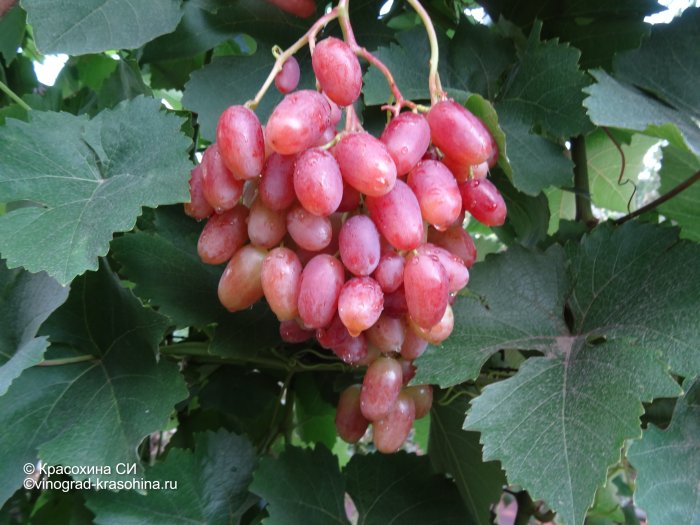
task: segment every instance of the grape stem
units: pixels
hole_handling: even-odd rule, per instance
[[[253,99],[246,102],[244,106],[254,111],[274,81],[275,77],[281,70],[286,60],[292,56],[306,45],[309,44],[312,49],[315,42],[316,35],[330,22],[338,17],[338,8],[335,8],[330,11],[318,19],[305,34],[290,47],[280,53],[275,53],[276,60],[271,71],[263,84]],[[278,47],[275,51],[279,51]]]
[[[448,98],[442,87],[438,71],[439,59],[439,47],[435,29],[429,14],[422,5],[419,0],[407,0],[419,16],[425,28],[428,38],[431,52],[429,62],[429,78],[428,76],[430,96],[432,104]]]
[[[4,92],[8,97],[22,108],[27,111],[31,111],[32,108],[16,94],[4,83],[0,80],[0,91]]]

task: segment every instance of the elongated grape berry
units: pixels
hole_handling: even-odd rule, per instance
[[[348,44],[336,37],[329,37],[322,40],[315,46],[312,57],[312,67],[321,88],[329,98],[340,106],[349,106],[359,97],[362,85],[362,73],[359,61]]]
[[[409,434],[415,419],[415,403],[412,396],[402,391],[392,409],[386,416],[381,419],[373,422],[373,439],[375,446],[379,452],[386,453],[392,453],[397,452],[407,438]]]
[[[497,188],[487,179],[472,179],[460,185],[460,190],[462,198],[464,210],[468,212],[478,221],[487,226],[501,226],[505,221],[507,211],[505,202]]]
[[[295,165],[293,180],[296,195],[303,207],[313,215],[327,216],[334,212],[338,207],[342,199],[343,191],[343,181],[339,166],[332,154],[324,150],[315,148],[306,150],[298,156]]]
[[[352,385],[343,391],[339,399],[336,412],[335,423],[338,434],[340,438],[349,443],[355,443],[360,440],[368,428],[369,422],[362,414],[360,408],[360,399],[361,385]]]
[[[261,271],[261,282],[264,294],[271,309],[280,321],[286,321],[291,320],[298,316],[298,300],[300,288],[302,269],[301,263],[293,251],[284,247],[277,247],[269,252],[263,261]]]
[[[420,254],[410,256],[407,260],[404,275],[404,287],[409,315],[417,325],[428,329],[440,321],[443,316],[448,303],[448,278],[444,268],[436,256]]]
[[[258,196],[252,204],[250,210],[247,229],[249,237],[252,243],[258,246],[269,249],[279,244],[287,233],[286,218],[286,212],[273,210],[266,206]]]
[[[287,156],[276,153],[272,153],[266,160],[258,188],[259,196],[263,203],[269,208],[273,210],[284,210],[293,204],[296,199],[296,195],[294,189],[293,179],[295,160],[295,156]]]
[[[246,245],[236,252],[229,262],[219,281],[218,292],[219,299],[223,306],[232,312],[248,308],[263,297],[263,291],[260,277],[263,261],[267,253],[264,249],[250,245]]]
[[[368,367],[364,377],[360,399],[362,415],[370,421],[376,421],[386,416],[393,408],[400,393],[403,379],[401,365],[397,360],[385,357],[380,357]]]
[[[472,238],[464,229],[461,224],[457,224],[442,232],[433,229],[429,229],[428,238],[429,242],[446,249],[453,254],[461,258],[467,268],[471,268],[476,260],[477,254],[476,247]]]
[[[457,183],[451,172],[441,162],[433,160],[420,161],[420,163],[410,172],[407,183],[416,196],[418,200],[423,218],[437,229],[444,230],[456,221],[462,210],[462,200]]]
[[[431,385],[416,385],[405,388],[405,392],[414,399],[415,407],[415,419],[419,419],[428,414],[432,406],[433,398],[433,390]]]
[[[357,215],[350,218],[342,225],[339,235],[339,247],[341,260],[347,269],[355,275],[362,276],[370,275],[378,265],[380,258],[380,237],[376,227],[371,219],[364,215]]]
[[[281,339],[285,342],[294,344],[303,342],[311,339],[314,335],[314,331],[305,329],[300,326],[296,319],[294,320],[284,321],[280,322],[279,331]]]
[[[432,106],[427,115],[427,119],[431,130],[432,143],[439,148],[446,156],[464,165],[477,165],[488,160],[493,152],[493,142],[489,131],[479,119],[461,105],[453,101],[441,101]]]
[[[370,343],[375,346],[383,353],[396,353],[400,352],[404,341],[406,331],[406,327],[403,319],[395,318],[382,314],[374,325],[371,326],[365,333]]]
[[[281,69],[275,77],[275,85],[280,93],[285,94],[292,92],[298,85],[300,78],[300,69],[299,64],[295,57],[290,56],[283,64]]]
[[[331,242],[333,233],[331,220],[327,217],[319,216],[312,214],[299,205],[291,208],[287,214],[286,221],[288,233],[299,247],[311,251],[319,251],[328,246]]]
[[[427,151],[430,141],[430,128],[424,116],[410,112],[405,112],[392,120],[387,126],[379,139],[384,143],[396,166],[398,176],[403,176],[413,169]]]
[[[265,0],[270,4],[274,5],[280,9],[302,18],[306,18],[314,14],[316,10],[316,4],[314,0]]]
[[[383,293],[378,283],[370,277],[355,277],[348,280],[341,289],[338,301],[338,314],[352,336],[356,336],[373,325],[378,320],[383,308]]]
[[[262,128],[257,116],[249,109],[240,105],[228,107],[221,115],[218,122],[216,134],[216,142],[218,146],[218,150],[224,163],[232,173],[235,178],[243,180],[257,177],[261,173],[265,158],[265,146]]]
[[[422,243],[424,234],[424,228],[420,206],[416,197],[407,184],[397,179],[392,190],[384,195],[376,197],[367,196],[365,202],[371,217],[380,232],[392,246],[398,250],[413,250]]]
[[[343,137],[333,149],[332,153],[338,162],[343,178],[354,188],[368,196],[379,196],[387,194],[394,186],[397,174],[396,167],[384,144],[368,133],[363,132],[349,134]]]
[[[332,320],[337,310],[339,293],[344,282],[344,271],[341,263],[335,258],[326,254],[319,254],[310,260],[302,272],[298,303],[299,315],[306,326],[310,328],[321,328],[327,326]]]
[[[248,240],[247,227],[246,222],[249,212],[247,208],[238,204],[234,209],[226,211],[220,214],[216,214],[211,217],[200,234],[197,247],[199,257],[206,264],[218,265],[227,262]]]
[[[268,120],[266,128],[266,138],[270,146],[275,152],[285,155],[289,155],[299,153],[317,144],[319,139],[330,124],[330,106],[324,95],[312,90],[300,90],[287,95],[275,108]]]

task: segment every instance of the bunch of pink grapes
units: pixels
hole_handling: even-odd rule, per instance
[[[274,83],[285,96],[263,127],[254,112],[239,104],[224,110],[217,125],[216,143],[208,147],[190,179],[191,202],[185,205],[186,214],[207,222],[198,241],[198,252],[203,262],[216,265],[228,263],[217,288],[220,301],[230,312],[246,309],[264,297],[279,321],[282,340],[295,344],[314,339],[349,365],[367,367],[362,384],[350,386],[339,397],[336,420],[338,434],[347,442],[357,442],[372,424],[375,448],[388,454],[401,448],[415,420],[427,414],[433,401],[430,385],[406,386],[415,374],[414,362],[430,344],[439,344],[451,334],[455,322],[451,305],[459,291],[466,286],[477,253],[472,239],[463,227],[466,212],[487,226],[503,225],[507,209],[499,192],[486,176],[498,157],[497,144],[483,123],[460,104],[446,99],[433,104],[427,112],[402,112],[390,121],[378,139],[354,124],[339,128],[344,107],[351,106],[361,94],[362,78],[360,63],[346,42],[330,37],[316,43],[311,61],[320,90],[296,90],[300,69],[293,56],[286,60]]]

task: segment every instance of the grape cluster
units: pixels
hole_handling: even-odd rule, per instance
[[[466,212],[488,226],[503,224],[506,212],[504,200],[486,176],[499,152],[485,124],[458,103],[450,100],[437,101],[426,112],[408,111],[394,116],[378,139],[362,129],[348,108],[344,130],[338,130],[343,108],[351,106],[360,95],[362,76],[359,60],[345,41],[330,37],[316,43],[311,62],[320,90],[296,90],[300,68],[293,56],[286,60],[274,83],[285,95],[263,127],[254,112],[240,104],[224,110],[217,125],[216,143],[208,147],[190,180],[191,202],[185,205],[186,213],[197,219],[208,218],[198,243],[199,256],[206,264],[228,263],[218,286],[219,301],[230,311],[243,310],[264,297],[279,320],[282,339],[295,344],[312,338],[350,365],[367,366],[362,385],[351,386],[340,395],[335,423],[341,439],[357,442],[372,423],[375,447],[384,453],[398,450],[406,439],[414,421],[430,411],[433,391],[429,385],[406,386],[416,372],[412,363],[430,344],[438,344],[450,335],[454,322],[451,302],[469,280],[469,269],[477,256],[473,241],[462,226]]]

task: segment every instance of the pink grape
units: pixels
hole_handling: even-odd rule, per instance
[[[469,233],[465,231],[461,224],[457,224],[442,232],[429,228],[428,241],[445,249],[455,255],[461,258],[467,268],[471,268],[477,257],[476,247]]]
[[[402,383],[404,386],[408,384],[415,375],[417,370],[415,366],[411,360],[400,358],[398,361],[402,368]]]
[[[415,419],[415,404],[413,398],[408,394],[402,392],[398,397],[394,406],[387,415],[373,423],[373,439],[375,446],[379,452],[386,453],[392,453],[397,452],[407,438],[409,434]]]
[[[274,5],[280,9],[302,18],[306,18],[314,14],[316,10],[316,4],[314,0],[265,0],[270,4]]]
[[[428,160],[419,163],[410,173],[408,177],[408,185],[417,197],[423,218],[437,229],[444,230],[456,221],[462,210],[462,201],[458,185],[450,171],[440,161]]]
[[[380,232],[392,246],[398,250],[413,250],[422,243],[424,234],[424,227],[419,203],[416,197],[407,184],[400,180],[397,180],[392,190],[385,195],[377,197],[368,196],[365,201],[369,214]]]
[[[293,178],[294,188],[297,197],[304,208],[315,215],[326,216],[334,212],[338,207],[342,199],[343,189],[343,181],[339,167],[335,159],[329,152],[319,149],[308,149],[299,155],[296,161]]]
[[[433,389],[431,385],[417,385],[408,387],[403,391],[413,399],[415,406],[415,419],[420,419],[429,413],[432,406],[433,398]]]
[[[216,142],[218,146],[218,150],[224,163],[232,173],[235,178],[243,180],[257,177],[261,173],[265,158],[265,146],[261,124],[255,114],[251,110],[239,105],[228,107],[222,114],[219,119],[216,132]]]
[[[359,97],[362,85],[362,73],[359,61],[348,44],[336,37],[329,37],[318,42],[313,51],[312,60],[312,68],[321,88],[329,99],[341,106],[349,106]]]
[[[357,215],[350,218],[342,225],[339,235],[339,249],[342,262],[351,273],[358,276],[366,276],[371,274],[378,265],[380,258],[380,243],[379,234],[376,227],[371,219],[364,215]]]
[[[450,336],[454,327],[454,315],[451,306],[448,304],[442,317],[439,322],[429,328],[424,328],[419,326],[411,319],[409,319],[410,328],[421,338],[433,345],[438,345]]]
[[[367,353],[365,357],[360,360],[355,364],[358,366],[368,366],[374,362],[381,354],[378,348],[372,345],[367,344]],[[360,335],[365,335],[364,333]]]
[[[329,104],[331,112],[330,113],[330,127],[335,128],[341,120],[343,113],[342,109],[324,93],[324,96]]]
[[[430,128],[424,116],[410,112],[405,112],[396,117],[387,125],[380,138],[385,145],[395,163],[398,177],[408,173],[421,159],[426,152],[430,142]]]
[[[364,418],[360,409],[360,399],[361,385],[352,385],[344,390],[341,394],[337,405],[335,421],[337,432],[341,439],[349,443],[355,443],[361,439],[365,433],[370,422]]]
[[[414,360],[421,356],[426,350],[429,342],[419,336],[411,329],[406,329],[404,340],[400,352],[402,357],[407,360]]]
[[[284,247],[279,247],[270,251],[263,261],[261,271],[261,282],[264,294],[271,309],[280,321],[292,320],[298,316],[298,301],[302,270],[301,262],[293,251]]]
[[[234,209],[226,211],[220,214],[216,214],[211,217],[200,234],[197,247],[199,257],[204,263],[216,265],[226,262],[248,241],[247,227],[246,222],[249,213],[248,209],[241,205],[237,205]]]
[[[242,310],[249,307],[263,297],[263,291],[260,277],[262,264],[267,252],[260,248],[250,245],[246,245],[236,252],[229,262],[219,281],[218,294],[221,304],[230,311]]]
[[[350,335],[339,343],[331,348],[335,355],[347,364],[354,365],[358,365],[366,359],[368,354],[368,345],[364,333],[362,333],[354,337]]]
[[[478,221],[487,226],[501,226],[505,221],[507,212],[506,205],[498,189],[487,179],[472,179],[460,185],[460,190],[464,209],[468,212]]]
[[[352,336],[357,336],[376,322],[383,310],[383,293],[377,282],[370,277],[355,277],[348,280],[341,289],[338,301],[338,314]]]
[[[313,330],[307,330],[301,327],[296,320],[289,320],[280,322],[279,330],[281,338],[284,342],[294,344],[306,341],[312,338],[314,334]]]
[[[338,305],[338,299],[344,280],[344,271],[341,263],[335,258],[326,254],[319,254],[310,260],[302,272],[298,303],[299,315],[305,325],[310,328],[321,328],[327,326],[332,320]]]
[[[248,235],[252,243],[258,246],[269,249],[279,244],[287,233],[286,220],[286,213],[283,211],[278,211],[272,210],[266,207],[259,197],[253,203],[250,209],[250,213],[248,219]]]
[[[374,325],[373,325],[365,332],[370,344],[374,345],[383,353],[400,352],[405,337],[406,329],[405,322],[401,319],[391,317],[383,313]]]
[[[243,181],[236,179],[224,163],[216,144],[212,144],[205,151],[202,159],[203,175],[203,188],[204,196],[217,213],[231,209],[236,205],[242,194],[243,188]]]
[[[268,120],[266,130],[266,136],[270,146],[275,152],[285,155],[289,155],[299,153],[315,145],[324,132],[330,125],[330,106],[323,95],[313,90],[300,90],[285,96],[281,102],[276,106]]]
[[[393,293],[403,284],[403,275],[405,263],[404,257],[393,251],[388,251],[381,256],[373,275],[385,293]]]
[[[323,249],[331,243],[333,233],[331,220],[327,217],[323,217],[312,214],[299,205],[291,208],[287,214],[286,218],[287,230],[292,238],[298,246],[306,250],[314,251],[318,251]]]
[[[404,285],[408,310],[410,316],[417,325],[426,328],[430,328],[441,320],[448,304],[448,279],[446,271],[436,256],[419,254],[408,257],[404,273]]]
[[[300,78],[300,69],[299,64],[295,57],[290,56],[283,64],[281,69],[275,77],[275,85],[279,92],[283,94],[286,94],[293,91],[298,85]]]
[[[263,169],[258,188],[260,198],[267,207],[273,210],[282,210],[286,209],[294,203],[296,197],[293,180],[294,168],[296,156],[284,156],[273,152],[267,159]]]
[[[204,197],[202,175],[203,177],[203,169],[201,164],[197,164],[191,171],[189,184],[190,194],[190,202],[184,204],[184,210],[187,215],[198,220],[201,220],[210,216],[214,212],[213,208]]]
[[[403,379],[401,365],[397,360],[385,357],[379,357],[368,367],[364,377],[360,399],[361,410],[364,417],[371,421],[376,421],[386,416],[393,408],[398,398],[401,388]]]
[[[462,164],[469,165],[477,165],[487,160],[493,154],[493,143],[490,133],[483,123],[463,106],[451,100],[435,103],[427,114],[427,118],[431,131],[432,143],[439,148],[445,155]]]
[[[469,165],[461,164],[447,156],[442,159],[443,164],[445,164],[451,172],[458,183],[462,183],[465,182],[471,178],[479,179],[484,178],[488,175],[489,167],[487,160],[477,165]]]
[[[397,174],[394,162],[383,143],[368,133],[364,132],[346,134],[331,151],[338,162],[343,178],[353,187],[363,194],[376,197],[387,194],[394,186]]]
[[[448,278],[448,290],[451,294],[457,292],[466,286],[469,280],[469,272],[463,261],[458,256],[443,248],[430,243],[427,243],[420,246],[417,250],[417,253],[435,256],[446,271]]]

